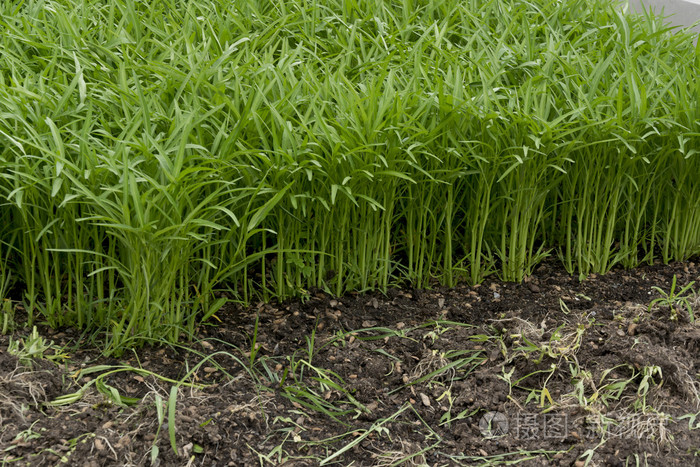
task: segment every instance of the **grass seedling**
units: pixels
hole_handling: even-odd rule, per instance
[[[700,412],[694,413],[687,414],[677,418],[678,422],[679,421],[687,419],[688,421],[688,430],[692,431],[693,430],[700,430]]]
[[[307,347],[305,351],[308,358],[299,358],[296,351],[292,356],[287,357],[288,364],[279,380],[278,384],[284,396],[306,408],[325,415],[344,425],[348,425],[340,417],[353,414],[357,415],[367,411],[366,407],[355,399],[347,387],[347,383],[335,371],[312,365],[311,360],[313,350]],[[328,400],[331,394],[335,394],[339,397],[332,402]],[[314,341],[312,337],[307,343]]]
[[[82,369],[72,376],[76,380],[80,380],[86,376],[98,373],[94,378],[82,385],[78,391],[60,396],[50,402],[50,405],[57,406],[69,405],[81,400],[88,389],[94,384],[110,400],[121,405],[127,405],[139,402],[133,399],[120,396],[117,390],[106,383],[107,379],[114,374],[124,372],[132,372],[142,376],[152,376],[162,381],[177,385],[184,385],[190,387],[201,387],[203,385],[187,382],[187,379],[207,360],[203,360],[196,365],[180,382],[157,374],[150,371],[126,365],[119,366],[103,365],[99,365]]]
[[[661,368],[655,365],[653,366],[646,366],[642,368],[641,373],[642,379],[639,384],[637,392],[638,397],[634,402],[633,406],[636,410],[640,410],[645,414],[650,407],[647,404],[647,397],[652,385],[657,386],[661,386],[663,383],[663,377]],[[659,383],[654,379],[657,375],[659,379]]]
[[[259,351],[257,344],[258,329],[259,319],[259,315],[256,315],[254,326],[253,334],[250,338],[251,346],[249,355],[249,359],[250,369],[252,369],[255,363],[256,357]]]
[[[525,450],[509,452],[501,454],[481,456],[453,455],[447,456],[452,460],[456,462],[463,461],[468,463],[463,465],[495,466],[510,465],[517,465],[524,462],[527,466],[528,461],[535,460],[553,460],[557,454],[568,452],[566,451],[550,451],[543,449],[538,450]]]
[[[0,334],[6,335],[11,332],[15,325],[14,314],[14,306],[12,302],[8,299],[2,299],[2,303],[0,306]]]
[[[483,362],[486,358],[481,350],[469,351],[463,350],[440,352],[433,350],[427,357],[418,362],[409,379],[410,380],[405,387],[416,385],[424,382],[441,384],[445,383],[449,384],[454,381],[463,379]],[[466,367],[465,373],[458,376],[457,372]]]
[[[168,411],[168,432],[170,444],[171,448],[176,455],[178,455],[176,436],[176,418],[177,410],[176,408],[178,392],[178,385],[172,385],[170,392],[167,405]]]
[[[369,429],[356,431],[351,434],[355,437],[344,446],[329,456],[320,461],[320,465],[326,465],[361,443],[368,437],[374,433],[378,433],[379,435],[390,436],[390,432],[384,425],[395,420],[405,411],[411,407],[410,404],[406,404],[389,417],[376,421]]]
[[[583,466],[588,467],[592,463],[596,450],[605,444],[608,440],[603,438],[597,445],[593,447],[588,449],[580,456],[579,455],[579,460],[583,460]]]
[[[46,358],[54,360],[64,356],[59,353],[52,355],[45,355],[49,349],[56,348],[51,341],[47,342],[38,332],[36,326],[34,326],[32,332],[28,337],[17,340],[10,339],[8,346],[8,353],[17,357],[22,365],[32,368],[32,360]]]
[[[155,396],[155,404],[157,416],[157,421],[158,425],[156,430],[155,437],[151,446],[150,457],[151,465],[156,465],[158,460],[158,456],[160,451],[157,445],[161,428],[162,428],[165,418],[165,404],[162,397],[158,393]]]
[[[678,320],[678,314],[683,311],[687,312],[691,323],[695,322],[693,307],[691,303],[691,294],[695,294],[692,288],[696,281],[691,281],[690,283],[676,291],[677,283],[677,276],[674,275],[672,281],[670,290],[667,292],[656,286],[652,287],[655,291],[659,293],[660,297],[653,300],[650,304],[648,308],[650,312],[656,304],[669,309],[671,314],[671,320]]]
[[[14,326],[14,307],[7,295],[12,279],[12,272],[8,267],[8,257],[6,254],[0,264],[0,332],[4,335],[8,334]]]

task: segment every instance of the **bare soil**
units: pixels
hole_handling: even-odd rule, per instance
[[[393,465],[557,465],[700,465],[700,414],[700,365],[700,324],[691,323],[687,311],[647,306],[659,295],[653,285],[669,292],[674,274],[680,286],[700,279],[700,267],[695,262],[655,265],[578,280],[552,261],[544,263],[522,284],[504,283],[493,278],[476,287],[437,288],[425,291],[398,289],[386,293],[353,294],[337,299],[315,291],[302,301],[223,310],[186,348],[143,348],[117,359],[101,357],[75,330],[38,327],[41,336],[67,351],[67,358],[57,358],[55,348],[47,352],[48,359],[33,359],[30,368],[8,352],[9,336],[0,336],[0,461],[9,465],[150,465],[153,446],[159,448],[156,464],[165,465]],[[174,384],[144,373],[121,370],[88,386],[78,401],[60,407],[49,402],[75,392],[108,369],[86,375],[77,371],[98,365],[131,365],[174,380],[185,378],[199,387],[179,386],[173,417],[175,453],[170,438],[167,404]],[[115,404],[115,392],[121,396],[139,399],[134,405]],[[15,330],[14,340],[28,336],[29,329]],[[692,295],[689,304],[700,305]]]

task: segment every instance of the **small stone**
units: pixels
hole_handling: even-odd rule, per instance
[[[428,396],[422,393],[419,394],[419,395],[424,406],[429,407],[432,405]]]
[[[638,325],[637,323],[630,323],[628,327],[628,333],[630,336],[634,336],[636,332]]]
[[[540,293],[541,290],[540,287],[533,283],[529,283],[528,286],[529,290],[534,293]]]

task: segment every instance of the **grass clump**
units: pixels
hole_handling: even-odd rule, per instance
[[[0,240],[14,278],[21,282],[30,323],[39,315],[53,325],[71,324],[102,330],[113,352],[152,339],[176,340],[217,311],[224,300],[215,292],[225,287],[243,302],[255,296],[286,298],[316,287],[338,294],[348,290],[384,289],[397,281],[426,287],[433,279],[450,285],[461,279],[476,283],[492,272],[518,282],[544,257],[556,253],[573,274],[603,273],[618,263],[630,268],[643,261],[684,259],[700,252],[699,111],[698,51],[688,33],[673,34],[658,18],[626,16],[607,1],[492,1],[260,2],[46,0],[2,5],[0,48]]]

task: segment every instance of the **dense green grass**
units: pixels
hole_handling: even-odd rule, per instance
[[[338,294],[404,282],[426,287],[434,278],[448,285],[462,279],[476,283],[492,272],[518,282],[546,255],[558,255],[572,274],[602,273],[619,263],[627,267],[656,259],[679,260],[700,253],[700,53],[687,33],[672,34],[657,18],[624,16],[606,0],[339,1],[56,1],[3,2],[0,13],[0,228],[4,276],[20,285],[31,322],[39,313],[53,325],[71,324],[106,331],[108,349],[117,350],[152,339],[176,339],[215,312],[222,302],[214,292],[227,288],[237,299],[289,297],[316,286]]]

